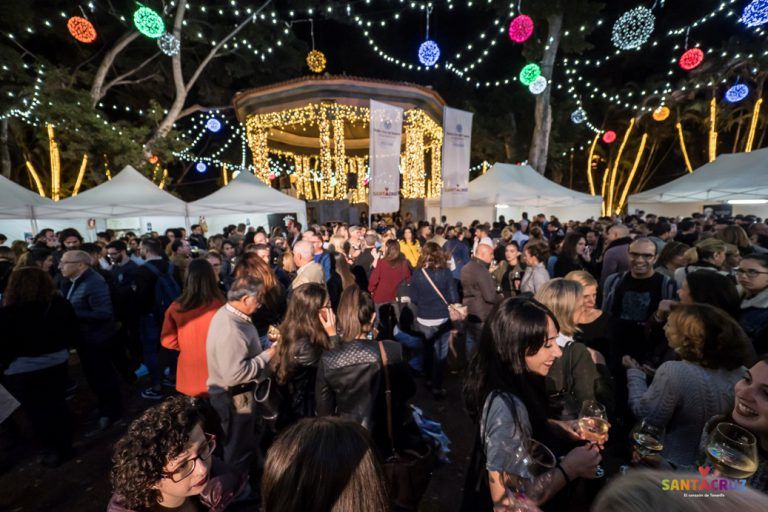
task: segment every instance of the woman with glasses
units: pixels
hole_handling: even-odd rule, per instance
[[[222,511],[247,487],[246,475],[235,474],[212,457],[216,444],[216,437],[204,431],[205,417],[201,402],[187,397],[175,396],[147,410],[129,426],[127,433],[117,442],[112,460],[111,480],[114,493],[107,508],[107,512],[144,512],[164,510],[185,511]]]
[[[743,258],[736,270],[736,275],[742,297],[741,310],[739,321],[742,327],[750,338],[758,355],[768,351],[768,254],[752,254]]]

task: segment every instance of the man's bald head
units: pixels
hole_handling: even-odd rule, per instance
[[[493,247],[484,243],[480,243],[477,247],[475,251],[475,256],[477,259],[490,264],[493,259]]]

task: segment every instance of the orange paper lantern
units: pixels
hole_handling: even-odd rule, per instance
[[[80,42],[85,43],[91,43],[95,41],[97,37],[96,31],[92,23],[84,17],[74,16],[67,21],[67,27],[71,35]]]

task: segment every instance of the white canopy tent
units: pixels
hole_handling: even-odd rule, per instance
[[[304,201],[292,197],[268,186],[251,173],[247,172],[242,172],[228,184],[217,191],[188,205],[189,215],[194,218],[202,216],[206,218],[209,234],[218,233],[229,224],[245,223],[251,226],[269,226],[267,214],[294,214],[299,222],[306,227],[306,205]]]
[[[631,211],[639,209],[660,215],[673,216],[687,216],[695,212],[702,212],[704,206],[732,202],[734,214],[755,214],[764,217],[768,216],[768,204],[737,204],[746,201],[768,201],[768,147],[748,153],[725,154],[695,170],[692,174],[687,174],[664,185],[630,196],[628,202]]]
[[[0,175],[0,232],[7,236],[11,240],[24,239],[24,233],[37,233],[36,220],[38,216],[38,209],[52,203],[50,199],[45,198]]]
[[[527,212],[532,216],[540,213],[556,216],[562,220],[596,218],[601,214],[601,197],[575,191],[549,180],[529,166],[498,163],[492,166],[487,172],[469,183],[469,201],[467,206],[459,208],[446,208],[442,212],[450,222],[460,221],[468,223],[475,219],[485,222],[503,215],[508,219],[520,219],[522,212]],[[427,217],[440,217],[440,200],[427,201]]]

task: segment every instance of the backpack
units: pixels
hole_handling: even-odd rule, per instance
[[[151,272],[156,276],[153,311],[157,317],[161,322],[165,312],[174,300],[175,301],[181,294],[181,288],[174,277],[174,265],[169,262],[168,269],[165,274],[161,273],[159,269],[154,265],[148,263],[144,265]]]

